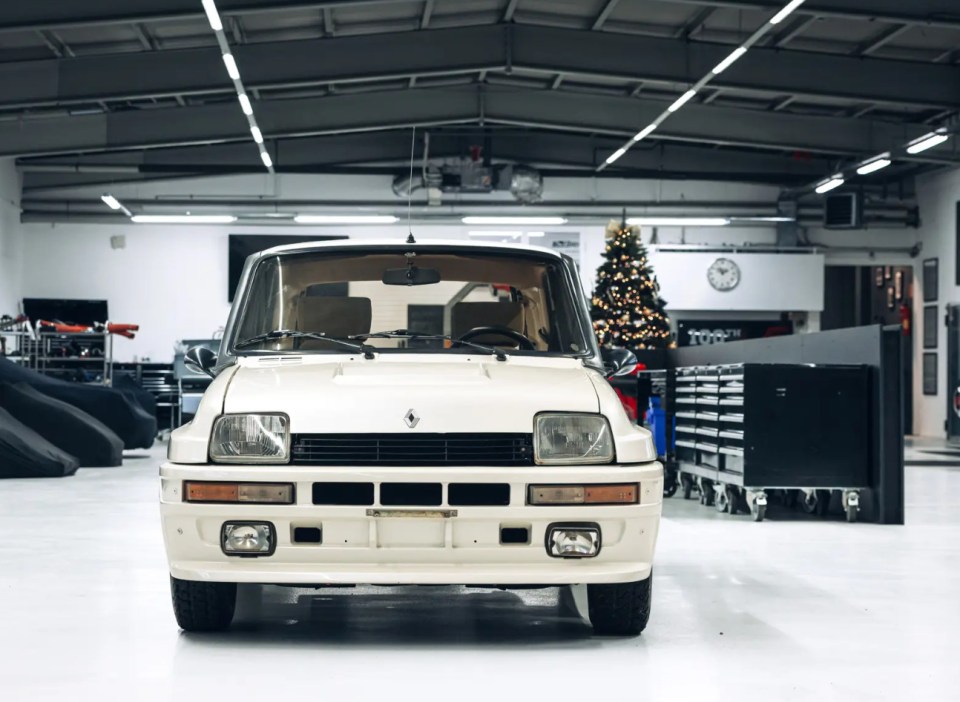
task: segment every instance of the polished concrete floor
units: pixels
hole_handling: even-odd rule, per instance
[[[907,527],[892,527],[777,516],[757,525],[747,516],[730,517],[677,497],[666,500],[657,561],[653,612],[647,632],[639,639],[595,639],[564,597],[552,590],[519,593],[422,588],[311,591],[254,587],[242,593],[238,621],[228,634],[190,636],[179,632],[171,614],[157,508],[157,468],[165,447],[129,457],[122,468],[81,470],[75,477],[56,480],[0,481],[0,700],[11,702],[46,700],[379,700],[711,700],[956,700],[960,683],[960,454],[926,441],[908,449],[907,488]]]

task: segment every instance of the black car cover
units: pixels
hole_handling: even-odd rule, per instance
[[[152,394],[141,387],[129,373],[118,372],[114,374],[111,387],[121,391],[130,398],[135,400],[149,415],[156,416],[156,397]]]
[[[79,467],[78,459],[56,447],[34,431],[17,420],[5,410],[0,407],[0,478],[60,477],[72,475]]]
[[[67,382],[48,377],[20,366],[4,358],[0,358],[0,382],[24,383],[46,395],[67,403],[89,414],[107,426],[123,440],[125,449],[146,448],[152,446],[157,430],[156,418],[148,414],[135,402],[119,391],[108,387]]]
[[[123,440],[97,419],[69,404],[45,395],[23,383],[17,384],[0,383],[0,406],[18,420],[59,448],[78,458],[81,467],[111,467],[121,465],[123,460]]]

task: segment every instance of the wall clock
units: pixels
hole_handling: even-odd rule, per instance
[[[730,291],[737,287],[740,282],[741,276],[741,272],[738,266],[734,261],[724,258],[719,258],[711,264],[707,272],[707,278],[712,287],[718,291],[723,292]]]

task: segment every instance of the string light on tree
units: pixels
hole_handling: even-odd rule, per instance
[[[598,341],[602,346],[621,346],[631,350],[674,347],[669,319],[664,310],[666,303],[659,295],[659,287],[648,260],[646,250],[640,241],[639,227],[627,227],[625,220],[619,223],[613,221],[608,225],[605,261],[598,270],[592,305],[591,316]]]

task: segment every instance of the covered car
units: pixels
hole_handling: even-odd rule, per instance
[[[109,467],[122,465],[124,442],[108,427],[90,415],[67,403],[48,396],[23,383],[16,384],[0,383],[0,407],[8,411],[13,417],[39,434],[56,446],[78,459],[81,467]]]
[[[27,384],[45,395],[63,401],[89,414],[107,426],[123,440],[124,449],[147,448],[153,445],[157,430],[156,418],[147,413],[138,403],[120,391],[108,387],[67,382],[45,376],[20,366],[4,358],[0,358],[0,382]]]
[[[60,477],[72,475],[79,467],[78,459],[55,446],[27,426],[15,419],[9,412],[0,407],[0,479],[8,478]]]

